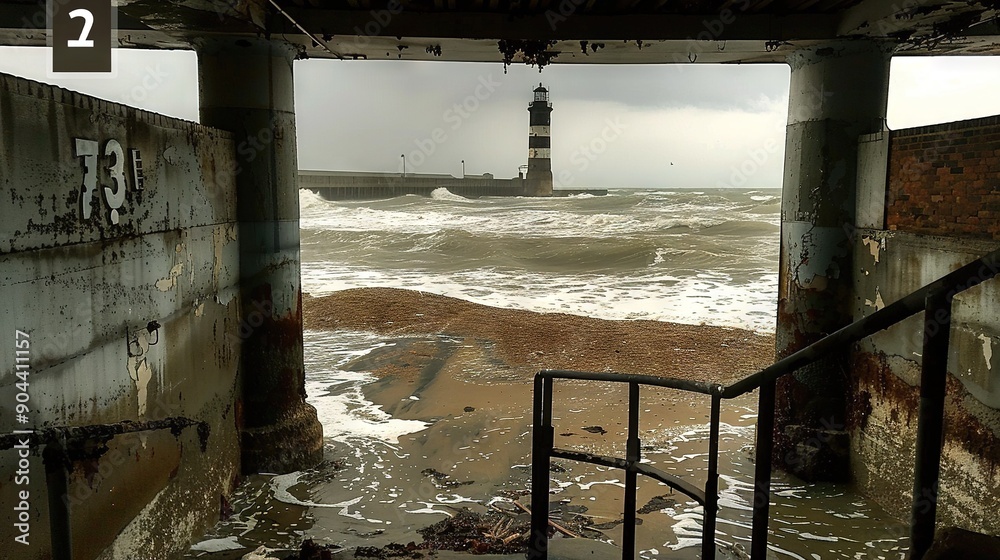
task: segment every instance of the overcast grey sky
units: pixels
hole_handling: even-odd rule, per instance
[[[501,64],[383,62],[308,60],[295,62],[299,165],[303,169],[401,171],[401,154],[406,154],[407,172],[461,174],[463,158],[469,175],[490,172],[499,177],[512,177],[527,158],[528,103],[540,80],[549,88],[554,110],[552,114],[553,169],[558,183],[568,187],[701,187],[724,186],[780,187],[789,72],[785,65],[548,66],[543,72],[519,64],[504,71]],[[47,48],[0,48],[0,70],[189,120],[198,120],[196,60],[194,53],[118,50],[117,78],[55,79],[46,77]],[[966,58],[894,58],[890,86],[889,127],[896,129],[1000,113],[1000,57]],[[750,174],[736,172],[754,153],[767,155],[766,161]],[[430,140],[438,127],[445,133],[442,143]]]

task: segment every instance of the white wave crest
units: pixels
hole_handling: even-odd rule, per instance
[[[446,189],[448,188],[440,187],[433,190],[431,194],[432,199],[449,201],[460,202],[470,202],[470,200],[464,197],[455,194]]]
[[[300,209],[304,210],[317,208],[321,208],[328,205],[328,202],[319,195],[312,191],[307,189],[299,189]]]

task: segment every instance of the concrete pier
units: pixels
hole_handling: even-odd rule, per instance
[[[1000,119],[996,117],[884,132],[888,60],[880,41],[895,41],[906,56],[1000,55],[996,2],[890,2],[883,0],[824,2],[712,2],[605,3],[557,2],[425,3],[417,11],[379,2],[169,2],[117,1],[117,46],[138,49],[192,49],[199,52],[202,124],[194,124],[14,76],[0,75],[0,189],[0,228],[8,242],[0,253],[0,292],[11,305],[0,317],[0,330],[30,342],[30,419],[0,413],[2,431],[36,426],[73,435],[75,452],[53,440],[37,441],[28,458],[10,445],[0,452],[0,480],[11,481],[0,501],[0,539],[15,558],[46,560],[69,551],[76,560],[176,559],[226,511],[240,471],[287,471],[318,461],[323,440],[315,412],[304,400],[292,59],[380,60],[555,64],[790,63],[792,68],[782,218],[776,351],[782,357],[851,321],[871,315],[921,286],[1000,247]],[[765,390],[777,412],[775,431],[762,418],[762,441],[775,435],[777,465],[808,479],[853,477],[857,489],[892,511],[936,507],[938,522],[993,535],[1000,529],[1000,326],[1000,285],[994,278],[961,293],[952,311],[940,484],[916,495],[913,484],[924,330],[944,328],[917,315]],[[0,44],[49,47],[53,39],[39,2],[0,1]],[[547,106],[538,105],[529,127],[529,179],[548,179],[530,187],[537,194],[552,181]],[[0,378],[0,408],[13,411],[16,397],[28,399],[27,381],[9,343]],[[400,196],[391,183],[365,188],[360,184],[313,188],[327,197]],[[557,547],[583,545],[583,539],[553,539],[555,556],[572,556]],[[609,556],[616,551],[584,549],[579,556]],[[13,490],[31,492],[29,509]],[[992,277],[1000,263],[990,262],[982,278]],[[17,482],[26,460],[33,476]],[[766,554],[766,538],[751,544]]]
[[[399,173],[326,171],[301,170],[299,174],[299,188],[309,190],[328,200],[365,200],[393,198],[407,195],[432,196],[435,190],[445,188],[451,193],[465,198],[533,196],[527,190],[525,178],[498,179],[489,174],[459,177],[443,174],[408,174],[405,178]],[[548,196],[563,197],[581,194],[603,196],[608,194],[607,189],[560,189],[552,192]]]
[[[288,44],[257,39],[237,38],[205,40],[197,45],[202,123],[233,132],[237,154],[235,170],[238,207],[242,311],[238,334],[243,341],[241,358],[242,394],[241,422],[242,466],[244,472],[287,472],[312,465],[321,459],[322,429],[314,408],[305,403],[299,243],[299,209],[292,62],[297,51]]]
[[[883,130],[887,103],[889,53],[880,43],[872,41],[839,41],[797,51],[787,59],[792,68],[783,189],[776,352],[780,359],[852,322],[851,304],[853,262],[852,235],[856,212],[858,136]],[[847,355],[804,368],[779,382],[776,390],[775,464],[807,480],[844,478],[848,476],[849,447],[845,425]]]

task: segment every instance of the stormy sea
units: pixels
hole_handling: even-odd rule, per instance
[[[262,545],[282,559],[307,537],[338,551],[336,559],[415,541],[414,555],[431,539],[425,528],[470,512],[492,520],[478,529],[483,539],[517,544],[530,489],[531,369],[512,358],[511,339],[525,345],[520,315],[508,317],[490,308],[535,312],[534,334],[577,316],[637,326],[653,334],[662,323],[723,328],[708,341],[722,347],[772,345],[777,284],[780,191],[759,189],[649,190],[617,189],[604,196],[466,199],[439,188],[431,197],[407,196],[384,200],[326,201],[309,191],[300,191],[302,276],[306,313],[305,352],[307,400],[317,408],[326,440],[324,464],[302,472],[248,477],[224,507],[225,518],[185,557],[234,560]],[[773,486],[770,549],[778,558],[903,558],[907,549],[906,525],[846,486],[805,483],[776,473]],[[611,546],[620,544],[623,473],[601,467],[560,462],[550,471],[551,514],[569,533]],[[748,546],[751,515],[756,394],[727,402],[722,414],[718,543],[735,558]],[[692,397],[675,394],[643,400],[643,461],[703,485],[707,461],[707,404]],[[703,509],[696,503],[654,482],[640,480],[636,558],[698,557]],[[622,395],[580,382],[557,395],[556,432],[569,446],[609,456],[624,453]],[[531,366],[570,359],[548,345],[523,349]],[[670,355],[706,354],[705,345],[687,345],[663,333]],[[510,338],[491,340],[466,321],[508,321],[491,329]],[[762,365],[759,357],[723,373],[739,375]],[[465,307],[470,303],[491,307],[474,317]],[[622,343],[615,340],[591,340],[589,348]],[[455,323],[446,319],[454,306]]]
[[[429,291],[496,306],[571,313],[611,319],[641,319],[739,326],[756,330],[773,330],[776,293],[780,194],[778,190],[612,190],[607,196],[579,195],[563,198],[498,198],[466,199],[439,188],[431,198],[412,196],[377,201],[327,202],[310,192],[301,193],[303,290],[316,295],[347,288],[385,286]]]

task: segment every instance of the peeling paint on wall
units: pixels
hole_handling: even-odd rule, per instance
[[[806,290],[825,291],[829,285],[834,283],[843,276],[839,260],[851,249],[844,244],[844,232],[839,228],[829,228],[797,223],[783,225],[782,242],[788,249],[787,271],[785,275],[795,287]]]
[[[941,462],[941,497],[938,521],[994,535],[997,530],[996,506],[1000,497],[995,490],[1000,466],[1000,380],[992,369],[993,341],[1000,329],[997,312],[999,283],[995,280],[976,286],[955,298],[950,336],[948,389],[945,448]],[[912,465],[904,466],[894,459],[900,456],[912,456],[925,324],[923,316],[919,314],[862,342],[853,357],[851,401],[855,415],[868,422],[856,422],[852,437],[852,471],[861,490],[891,509],[906,509],[912,489]],[[868,228],[856,238],[855,319],[859,319],[882,307],[879,296],[893,302],[976,257],[995,249],[995,244],[957,237],[936,237]]]
[[[992,369],[991,359],[992,361],[992,338],[984,334],[980,334],[977,338],[983,342],[983,353],[985,360],[987,369],[990,370]]]
[[[183,272],[184,268],[184,262],[179,262],[170,269],[167,277],[158,280],[155,284],[156,288],[162,292],[166,292],[174,288],[178,279]],[[178,243],[175,248],[175,253],[180,254],[184,249],[184,243]]]
[[[875,300],[865,299],[865,305],[869,307],[873,307],[877,311],[883,309],[885,305],[879,289],[880,288],[876,287]]]
[[[236,225],[222,225],[216,226],[213,230],[213,250],[214,254],[213,271],[213,284],[217,286],[222,268],[225,261],[223,249],[227,245],[237,239],[237,230]]]
[[[880,259],[880,251],[883,247],[884,240],[881,241],[876,239],[870,238],[865,238],[861,240],[863,244],[868,247],[869,251],[874,259],[874,263],[879,263]]]
[[[184,263],[176,263],[171,269],[167,277],[158,280],[155,284],[156,288],[162,292],[166,292],[172,289],[175,285],[177,279],[183,271]]]
[[[128,356],[127,367],[129,375],[136,385],[137,395],[138,416],[144,416],[147,408],[148,390],[148,384],[152,377],[152,371],[145,357],[149,349],[150,333],[143,329],[136,332],[136,340],[139,350],[136,354]]]

